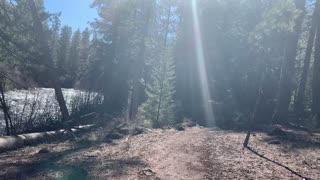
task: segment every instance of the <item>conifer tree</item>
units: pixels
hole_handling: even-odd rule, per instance
[[[71,88],[74,85],[77,79],[78,69],[79,71],[80,57],[80,48],[81,34],[79,29],[75,32],[74,32],[71,43],[69,56],[68,61],[68,69],[69,85]]]
[[[81,80],[88,68],[89,63],[90,45],[90,32],[88,28],[86,28],[81,34],[80,52],[80,60],[78,76],[80,80]]]
[[[166,125],[170,125],[174,124],[174,110],[175,106],[173,101],[173,97],[175,92],[175,66],[172,58],[168,52],[167,52],[163,59],[158,63],[156,65],[153,69],[152,74],[152,81],[150,85],[149,84],[146,90],[147,92],[147,101],[142,105],[143,111],[143,116],[148,120],[152,120],[152,126],[156,128],[161,127]]]
[[[66,72],[66,67],[68,59],[70,46],[70,40],[72,32],[72,31],[71,27],[65,26],[63,27],[62,27],[60,35],[58,53],[58,57],[57,59],[56,66],[60,75],[60,80],[64,81]]]
[[[172,6],[169,2],[168,4],[160,4],[164,6],[162,10],[158,15],[164,29],[160,33],[159,42],[160,42],[159,46],[162,50],[159,56],[158,61],[154,62],[152,66],[151,81],[146,90],[147,96],[147,100],[142,106],[142,114],[147,120],[151,120],[153,127],[157,128],[162,127],[166,125],[174,125],[174,112],[175,105],[173,99],[175,92],[175,64],[173,60],[172,45],[169,40],[170,29],[172,24],[173,14]]]
[[[58,54],[58,43],[60,28],[60,21],[58,15],[55,15],[53,18],[52,27],[51,25],[50,32],[51,36],[50,37],[50,47],[52,54],[51,52],[52,57],[52,61],[55,63],[57,62]]]

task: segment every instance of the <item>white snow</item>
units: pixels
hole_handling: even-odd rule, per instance
[[[37,116],[38,115],[49,112],[53,114],[56,113],[57,117],[60,113],[58,103],[55,97],[54,89],[50,88],[32,88],[34,89],[22,90],[12,90],[5,93],[7,102],[10,108],[11,115],[27,116],[27,120],[32,110],[32,108],[36,109]],[[73,89],[62,89],[63,93],[69,112],[71,111],[72,101],[75,97],[80,98],[85,98],[88,93],[89,92]],[[2,110],[0,113],[0,130],[5,126]],[[90,93],[90,100],[99,94],[98,93]]]

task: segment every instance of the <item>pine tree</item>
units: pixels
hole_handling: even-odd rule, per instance
[[[58,52],[58,56],[56,64],[56,66],[60,75],[59,79],[64,83],[66,72],[67,71],[66,66],[68,61],[70,46],[70,40],[72,32],[72,31],[71,27],[65,26],[63,27],[62,27],[60,35]]]
[[[68,59],[68,66],[67,64],[68,69],[67,73],[69,78],[69,86],[72,87],[73,87],[75,83],[78,78],[77,77],[78,72],[80,63],[80,48],[81,34],[79,29],[75,32],[74,32],[71,43],[70,51]]]
[[[88,68],[89,63],[90,45],[90,32],[88,28],[87,28],[82,32],[81,36],[80,51],[80,62],[78,76],[80,80],[81,80]]]
[[[147,50],[146,43],[149,37],[150,21],[152,20],[152,16],[154,12],[154,5],[155,1],[151,0],[143,0],[139,5],[137,9],[141,8],[140,14],[136,12],[134,17],[138,31],[135,33],[138,35],[133,37],[137,40],[133,41],[138,45],[139,49],[136,54],[135,63],[132,67],[132,88],[130,100],[129,113],[129,119],[134,121],[137,113],[138,113],[138,109],[139,105],[143,102],[142,98],[144,91],[143,86],[140,80],[141,80],[146,60],[145,55]]]
[[[174,110],[175,106],[173,98],[175,91],[175,66],[172,58],[169,53],[167,53],[160,62],[155,65],[152,72],[152,81],[150,85],[149,84],[146,90],[147,92],[147,100],[142,106],[143,111],[142,113],[146,120],[151,120],[153,127],[158,128],[166,125],[170,125],[174,124]]]
[[[152,63],[151,83],[149,83],[146,90],[147,94],[147,100],[142,106],[142,113],[144,117],[152,122],[152,127],[157,128],[174,124],[175,110],[175,104],[173,100],[173,97],[175,93],[175,72],[176,68],[173,59],[172,46],[171,42],[168,37],[171,32],[173,15],[173,11],[172,4],[166,1],[164,4],[160,4],[160,7],[163,6],[158,14],[161,25],[164,29],[157,34],[160,34],[158,41],[158,45],[161,49],[158,59]]]
[[[311,25],[309,31],[309,35],[307,43],[306,52],[304,59],[303,65],[303,69],[301,75],[301,79],[300,79],[298,91],[297,96],[295,99],[294,109],[296,114],[302,117],[304,116],[305,104],[305,96],[307,85],[309,70],[311,62],[311,58],[314,47],[314,44],[317,27],[317,20],[319,19],[318,15],[319,13],[320,1],[318,0],[317,0],[314,9],[311,21]]]
[[[103,70],[101,75],[103,80],[102,86],[103,86],[102,90],[104,97],[103,105],[106,113],[114,115],[118,115],[123,114],[126,110],[128,103],[129,88],[128,84],[129,78],[130,60],[129,51],[129,37],[132,33],[131,31],[130,22],[133,12],[134,12],[132,6],[135,1],[123,0],[120,1],[112,0],[103,1],[99,0],[95,0],[92,7],[96,7],[99,15],[101,18],[93,23],[94,31],[99,35],[99,40],[105,47],[103,55],[105,57],[100,65],[102,66]]]
[[[273,121],[279,123],[286,123],[288,120],[289,107],[291,102],[291,98],[294,86],[292,82],[293,82],[292,77],[293,77],[295,68],[294,67],[298,50],[297,52],[298,41],[301,33],[302,25],[304,19],[305,13],[305,6],[306,0],[294,0],[296,7],[299,14],[296,18],[293,32],[287,34],[286,55],[282,66],[279,85],[278,96],[278,102],[273,117]]]
[[[55,64],[57,62],[58,56],[58,43],[60,27],[60,21],[58,15],[54,15],[52,25],[50,29],[50,35],[51,33],[50,40],[50,48],[52,56],[52,60]]]

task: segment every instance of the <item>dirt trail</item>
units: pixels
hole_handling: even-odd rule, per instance
[[[241,147],[245,133],[215,130],[199,127],[194,127],[183,131],[177,131],[172,129],[162,130],[149,130],[142,134],[134,136],[127,136],[111,143],[104,140],[105,135],[103,129],[88,134],[74,142],[69,141],[61,143],[42,144],[34,147],[28,147],[15,151],[0,154],[0,179],[121,179],[125,180],[130,179],[154,180],[158,179],[173,180],[188,179],[192,180],[211,179],[300,179],[285,169],[263,159],[246,150]],[[320,146],[316,142],[304,144],[280,139],[281,144],[271,145],[267,143],[269,136],[262,132],[253,136],[250,145],[260,153],[287,166],[304,175],[313,179],[320,179]],[[48,149],[50,153],[39,154],[38,151],[44,147]]]
[[[204,128],[192,128],[185,131],[163,130],[158,130],[152,133],[147,135],[147,137],[134,137],[130,144],[131,149],[127,152],[130,154],[139,153],[135,155],[144,158],[148,164],[153,171],[156,172],[157,177],[164,179],[190,179],[192,176],[192,179],[202,179],[206,175],[198,170],[202,165],[199,158],[201,155],[201,149],[204,145],[207,138],[208,130]],[[163,136],[164,133],[167,136]]]

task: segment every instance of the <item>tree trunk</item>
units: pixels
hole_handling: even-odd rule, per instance
[[[9,135],[14,135],[16,133],[12,123],[11,117],[9,113],[9,106],[8,108],[4,92],[4,85],[1,81],[1,78],[0,81],[0,109],[2,109],[4,117],[6,128],[5,127],[6,131],[6,134]]]
[[[146,17],[145,22],[142,28],[142,39],[139,46],[140,47],[139,54],[138,53],[136,68],[134,68],[133,86],[132,91],[130,105],[129,114],[129,118],[130,120],[134,120],[138,111],[139,101],[139,95],[141,92],[141,86],[139,82],[140,77],[141,79],[142,70],[143,72],[145,54],[146,46],[146,38],[148,34],[150,18],[151,17],[152,5],[153,1],[149,0],[147,0],[147,4],[145,8],[146,10],[145,19]]]
[[[310,28],[308,41],[306,51],[303,67],[303,71],[301,75],[300,83],[299,85],[298,92],[294,106],[296,114],[300,117],[304,116],[304,104],[305,92],[307,80],[308,75],[310,66],[311,55],[313,51],[314,42],[317,26],[319,6],[319,3],[320,1],[318,0],[316,3],[312,17],[312,23]]]
[[[295,21],[295,25],[294,32],[290,33],[287,37],[286,50],[285,59],[282,64],[282,68],[281,73],[278,93],[278,103],[273,116],[273,121],[277,123],[286,123],[288,115],[289,109],[293,88],[294,67],[297,54],[297,48],[299,37],[301,32],[301,28],[305,13],[305,0],[295,0],[295,4],[297,9],[301,11],[301,13]]]
[[[156,122],[159,123],[160,111],[162,102],[163,94],[163,88],[164,84],[163,84],[165,79],[166,67],[166,63],[164,63],[163,66],[164,66],[163,69],[163,73],[164,73],[162,77],[161,83],[161,87],[159,88],[161,88],[159,96],[159,100],[157,110]],[[167,40],[169,32],[170,21],[171,13],[171,6],[168,7],[168,8],[166,24],[165,32],[164,37],[164,44],[163,48],[166,49],[167,44]]]
[[[315,53],[313,69],[313,73],[312,90],[312,112],[314,116],[317,120],[317,126],[320,127],[320,25],[318,21],[317,28],[316,38],[315,47]],[[318,15],[318,19],[320,17],[319,13]]]
[[[33,18],[35,23],[34,25],[36,30],[38,34],[38,42],[40,43],[42,50],[41,48],[43,64],[47,65],[48,69],[49,78],[50,78],[53,88],[54,88],[56,97],[59,105],[62,116],[63,121],[68,121],[69,119],[69,115],[65,100],[59,83],[57,79],[57,75],[53,65],[52,57],[50,53],[49,43],[48,38],[43,28],[43,26],[38,14],[38,11],[35,4],[34,0],[29,0],[29,4]]]
[[[114,62],[116,58],[116,52],[118,40],[118,34],[119,34],[118,30],[120,22],[120,14],[117,12],[118,8],[115,8],[115,10],[113,10],[114,15],[113,16],[111,30],[111,39],[112,43],[111,45],[109,57],[110,57],[110,64],[106,63],[104,66],[104,79],[109,83],[105,83],[103,91],[104,98],[103,103],[104,111],[110,114],[114,113],[116,113],[114,112],[119,110],[115,109],[117,107],[111,107],[114,106],[113,101],[114,97],[112,97],[114,93],[113,80],[113,68],[115,68]]]
[[[59,105],[62,116],[64,122],[69,120],[69,114],[66,104],[62,91],[62,90],[59,83],[54,80],[53,85],[55,92],[56,97]],[[56,77],[55,75],[54,77]]]
[[[6,130],[6,134],[8,137],[11,133],[10,132],[9,122],[7,116],[7,110],[5,100],[3,89],[2,82],[0,82],[0,94],[1,92],[0,101],[0,108],[1,108],[3,112]]]
[[[265,76],[264,70],[261,71],[259,82],[259,84],[258,91],[256,100],[253,112],[249,120],[249,122],[247,134],[243,144],[243,147],[248,147],[249,140],[250,138],[251,132],[253,128],[256,123],[256,122],[258,115],[261,104],[262,106],[263,94],[263,88]],[[263,65],[261,65],[261,67],[263,70]]]

